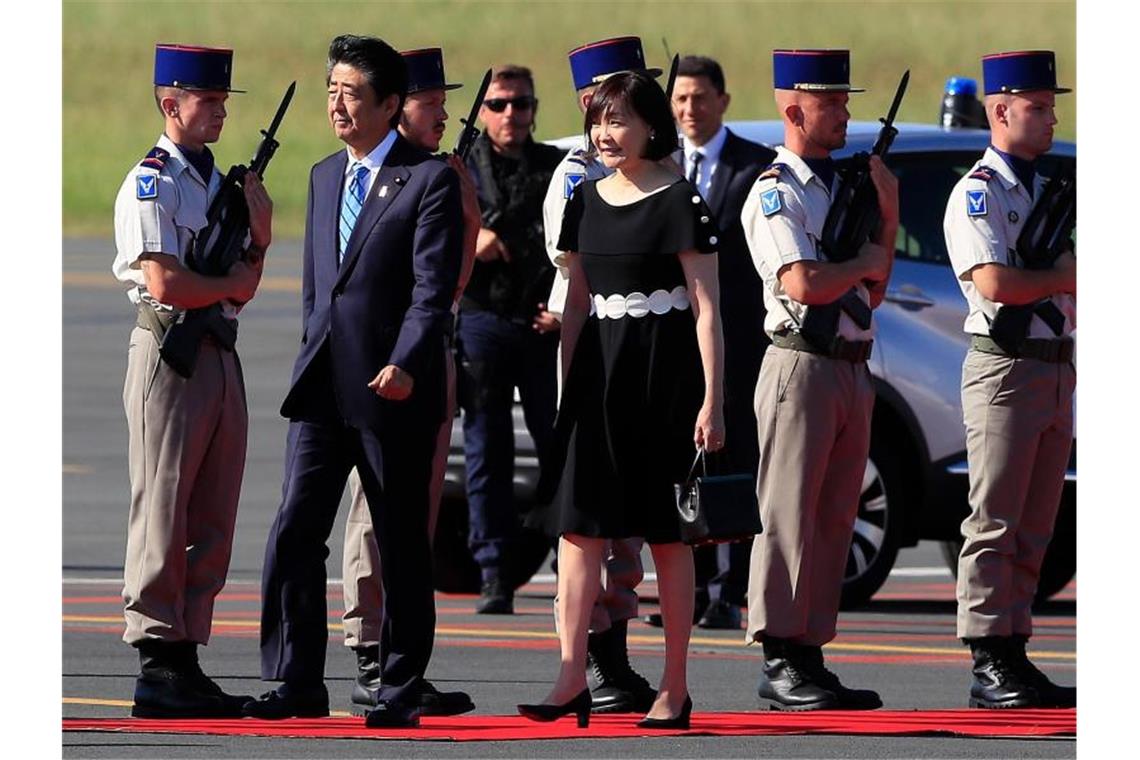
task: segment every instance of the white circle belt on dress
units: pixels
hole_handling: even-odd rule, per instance
[[[596,294],[592,295],[590,315],[602,318],[619,319],[626,316],[637,318],[645,317],[650,313],[661,315],[673,310],[685,310],[691,308],[686,287],[682,285],[674,288],[670,291],[659,289],[647,296],[643,293],[636,291],[627,295],[613,294],[608,297]]]

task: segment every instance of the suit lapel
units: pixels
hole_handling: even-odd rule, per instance
[[[343,281],[361,252],[363,242],[371,230],[383,215],[391,206],[395,198],[406,185],[410,174],[402,159],[403,138],[398,136],[373,182],[360,215],[350,237],[338,278],[338,282]]]
[[[709,193],[708,204],[714,215],[719,218],[722,212],[726,192],[737,169],[735,149],[735,136],[726,129],[726,138],[718,159],[716,170],[713,175]]]
[[[338,238],[340,205],[348,159],[345,151],[341,150],[337,159],[329,164],[326,174],[320,179],[321,185],[315,189],[319,198],[328,199],[321,213],[320,223],[317,228],[319,239],[316,249],[317,253],[316,264],[321,267],[330,266],[334,275],[338,265]]]

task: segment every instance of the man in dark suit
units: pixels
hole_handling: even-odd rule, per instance
[[[722,69],[714,59],[688,55],[680,60],[672,96],[674,114],[683,136],[677,162],[713,212],[720,232],[719,257],[720,304],[725,350],[725,399],[726,443],[720,466],[735,473],[756,473],[759,456],[753,407],[753,396],[767,339],[763,329],[764,311],[761,281],[754,268],[740,220],[742,207],[758,173],[774,159],[774,150],[738,137],[725,127],[722,120],[730,102]],[[751,544],[743,542],[698,549],[696,555],[698,625],[706,629],[740,629],[741,610],[746,595]]]
[[[268,540],[263,576],[261,630],[262,677],[284,684],[246,706],[246,715],[263,718],[327,716],[328,696],[323,681],[327,636],[326,575],[327,542],[350,470],[357,467],[379,543],[385,593],[381,645],[381,685],[367,726],[417,726],[424,678],[434,639],[435,615],[427,525],[432,450],[446,400],[442,345],[461,266],[463,226],[459,182],[454,170],[411,145],[395,131],[407,89],[407,67],[399,54],[380,39],[345,35],[332,40],[328,57],[328,111],[332,129],[347,148],[317,163],[310,175],[303,269],[303,331],[290,389],[280,411],[290,419],[282,502]]]

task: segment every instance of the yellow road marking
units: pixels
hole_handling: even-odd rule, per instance
[[[82,475],[91,474],[94,472],[94,468],[86,465],[64,464],[63,467],[63,474]]]
[[[133,707],[133,700],[117,700],[76,697],[62,697],[62,704],[79,705],[110,706],[111,707]],[[330,711],[330,716],[335,717],[352,717],[351,713],[347,711],[335,711]]]
[[[867,652],[897,654],[965,656],[964,648],[949,647],[927,647],[900,645],[833,642],[825,646],[827,650],[834,652]],[[441,635],[514,639],[557,639],[556,634],[552,631],[524,630],[511,630],[488,628],[437,627],[436,633]],[[92,616],[64,615],[62,621],[74,623],[115,623],[123,621],[120,616]],[[726,647],[744,646],[744,643],[727,639],[693,635],[690,640],[691,644]],[[1075,652],[1064,652],[1037,650],[1029,653],[1034,657],[1043,659],[1076,661]],[[238,620],[214,619],[213,624],[220,627],[241,627],[252,628],[258,625],[257,620]],[[663,636],[629,635],[628,640],[633,643],[659,645],[663,643]],[[329,621],[328,625],[329,631],[343,631],[343,624]]]
[[[89,705],[123,707],[130,707],[134,704],[132,700],[116,700],[72,697],[63,697],[62,704]]]
[[[62,281],[63,287],[127,290],[127,285],[119,281],[109,272],[72,272],[63,272]],[[291,276],[263,276],[258,291],[289,292],[300,292],[301,286],[301,278]]]

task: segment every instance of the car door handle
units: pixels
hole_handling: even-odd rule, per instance
[[[885,295],[885,300],[898,304],[904,307],[919,308],[929,307],[934,305],[935,301],[924,293],[921,289],[913,285],[908,284],[895,288],[889,288]]]

